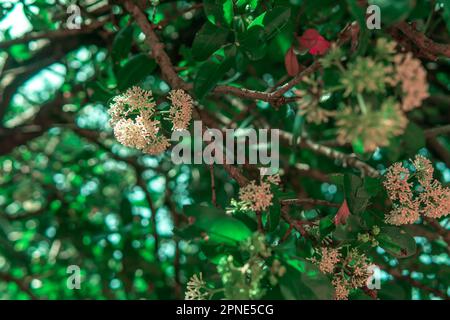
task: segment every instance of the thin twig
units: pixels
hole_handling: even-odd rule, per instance
[[[415,44],[418,48],[420,53],[429,58],[435,60],[441,56],[450,57],[450,45],[437,43],[430,39],[426,35],[419,31],[417,31],[413,25],[406,22],[400,22],[393,27],[398,30],[410,41]]]
[[[437,136],[433,136],[426,138],[426,140],[427,146],[433,154],[445,162],[448,167],[450,167],[450,154],[447,148],[439,141]]]
[[[292,145],[297,145],[309,149],[318,154],[320,154],[333,159],[341,161],[343,166],[348,166],[353,167],[361,171],[363,175],[366,175],[372,177],[379,177],[380,173],[374,168],[364,162],[360,160],[354,155],[348,155],[339,151],[333,149],[316,143],[309,139],[304,137],[299,137],[297,141],[293,141],[293,136],[290,132],[280,131],[280,137],[287,142]]]
[[[293,225],[291,224],[289,224],[289,226],[285,233],[279,242],[279,243],[283,243],[288,238],[292,232],[293,228]]]
[[[388,271],[394,278],[408,282],[411,286],[418,288],[422,290],[433,294],[445,300],[449,300],[449,296],[444,292],[438,289],[427,286],[420,282],[416,280],[411,278],[410,276],[404,275],[398,270],[396,269],[389,269]]]
[[[306,198],[302,198],[304,199],[289,199],[281,200],[282,205],[305,205],[324,206],[338,208],[342,205],[341,204],[335,203],[330,202],[325,200]]]
[[[66,29],[50,31],[48,32],[30,33],[22,37],[10,40],[0,42],[0,49],[5,49],[17,44],[22,44],[41,39],[55,40],[69,37],[70,36],[78,36],[83,34],[87,34],[91,33],[104,25],[106,21],[96,21],[89,25],[84,26],[80,29]]]
[[[425,130],[425,136],[428,138],[435,137],[439,135],[449,134],[450,132],[450,124],[446,125],[428,129]]]
[[[217,206],[216,190],[215,185],[214,168],[213,164],[212,163],[209,167],[210,168],[211,186],[211,197],[212,203],[216,208]]]

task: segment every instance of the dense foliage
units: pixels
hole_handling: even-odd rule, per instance
[[[450,5],[447,0],[313,0],[95,1],[31,0],[0,3],[0,299],[384,299],[449,299],[449,278],[450,149],[450,44]],[[173,164],[169,134],[185,129],[193,130],[193,120],[201,120],[205,128],[280,129],[280,169],[277,175],[260,177],[259,164]],[[70,287],[71,266],[79,266],[81,273],[80,289]],[[379,17],[380,29],[367,27]],[[366,10],[376,4],[380,14]]]

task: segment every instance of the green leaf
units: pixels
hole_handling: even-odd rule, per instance
[[[115,63],[120,63],[122,59],[125,59],[128,55],[131,49],[132,43],[133,29],[132,25],[128,25],[119,31],[114,38],[112,48],[111,54],[112,58]]]
[[[447,0],[443,0],[439,2],[441,3],[443,7],[443,11],[442,15],[444,19],[444,21],[446,21],[447,30],[450,32],[450,2]]]
[[[212,58],[204,62],[200,67],[197,73],[197,75],[194,81],[194,92],[198,99],[202,99],[209,91],[213,89],[216,85],[229,70],[233,67],[234,63],[234,59],[231,57],[223,57],[219,60],[218,58],[213,56]]]
[[[35,31],[48,29],[49,25],[51,24],[51,20],[50,13],[49,11],[42,8],[39,9],[39,12],[36,13],[31,10],[29,5],[23,5],[23,12],[26,17],[29,21],[33,27],[34,32]]]
[[[289,236],[285,241],[280,243],[278,246],[274,247],[274,250],[277,254],[289,256],[295,255],[297,251],[297,238],[294,236]],[[303,239],[302,237],[303,241],[305,241],[304,237]]]
[[[402,137],[404,148],[406,155],[411,157],[415,155],[419,149],[423,148],[426,144],[426,140],[424,130],[414,123],[410,121]]]
[[[272,206],[270,207],[269,216],[269,231],[273,231],[278,227],[280,219],[280,213],[281,209],[280,202],[278,199],[274,199]]]
[[[376,5],[380,7],[381,11],[381,20],[383,24],[389,25],[406,19],[414,8],[415,4],[415,0],[394,0],[396,1],[388,0],[369,0],[369,5]]]
[[[198,228],[206,232],[209,238],[208,243],[224,244],[233,246],[238,244],[251,236],[252,232],[244,223],[228,215],[222,210],[213,207],[197,205],[189,205],[184,207],[185,214],[192,217],[195,217],[194,225]]]
[[[89,96],[92,102],[99,102],[105,104],[114,96],[114,92],[112,92],[106,88],[100,83],[98,81],[94,82],[87,83],[86,87],[90,96]]]
[[[380,234],[377,236],[380,246],[392,255],[398,258],[405,258],[413,255],[416,251],[416,243],[413,237],[401,228],[392,226],[387,226],[382,228]]]
[[[394,282],[383,283],[383,284],[378,292],[378,297],[383,300],[405,300],[409,299],[409,291],[411,290],[408,290],[401,284],[394,281]]]
[[[319,223],[319,229],[321,237],[323,237],[327,235],[332,231],[334,230],[335,226],[333,221],[333,217],[330,215],[331,216],[327,216],[321,219]]]
[[[224,27],[232,25],[234,15],[233,8],[233,0],[204,0],[203,3],[204,10],[208,20],[213,24]]]
[[[284,298],[290,300],[310,300],[314,299],[327,300],[333,299],[334,293],[334,289],[330,281],[327,276],[321,273],[315,265],[303,259],[295,258],[285,258],[284,260],[287,264],[286,268],[287,270],[286,274],[279,280],[281,292]]]
[[[344,184],[345,194],[351,214],[359,214],[364,211],[367,206],[369,202],[370,197],[368,193],[364,187],[364,183],[362,179],[355,175],[351,174],[346,174],[344,177]]]
[[[362,231],[362,222],[360,217],[354,215],[350,215],[347,220],[346,224],[342,226],[342,224],[337,226],[335,232],[334,230],[333,236],[338,240],[343,241],[347,241],[356,240],[357,238],[357,234]]]
[[[236,3],[237,7],[243,7],[247,5],[248,5],[251,11],[255,10],[257,8],[259,1],[260,0],[238,0]]]
[[[132,209],[132,205],[128,198],[124,195],[120,203],[120,212],[123,224],[127,224],[132,223],[133,218]]]
[[[344,174],[337,173],[335,174],[331,174],[330,177],[330,181],[337,186],[344,186]]]
[[[365,153],[364,146],[364,142],[361,138],[357,138],[352,141],[352,147],[355,153],[360,155],[364,155]]]
[[[292,141],[297,141],[301,134],[303,126],[303,121],[304,119],[300,112],[297,112],[295,116],[292,133]],[[291,154],[289,161],[291,165],[295,165],[297,160],[296,159],[296,154],[297,144],[293,143],[295,144],[292,147],[293,151]]]
[[[286,25],[289,20],[291,12],[290,8],[284,7],[276,7],[271,10],[266,12],[265,12],[259,16],[248,26],[248,30],[251,30],[252,28],[259,27],[263,28],[266,41],[273,37],[280,32],[282,28]]]
[[[119,90],[123,90],[129,87],[138,83],[151,73],[156,67],[156,62],[152,59],[146,54],[139,54],[130,58],[119,71],[117,76],[118,86]]]
[[[29,49],[28,50],[28,45],[20,44],[15,44],[17,45],[13,45],[10,49],[11,56],[20,61],[26,60],[30,58],[32,55]]]
[[[363,11],[363,7],[359,6],[356,0],[346,0],[349,10],[352,15],[356,20],[361,28],[361,29],[366,27],[366,15],[364,9]]]
[[[264,57],[267,51],[267,47],[264,30],[261,26],[256,26],[245,32],[238,33],[237,36],[240,46],[244,52],[250,60],[258,60]]]
[[[267,13],[268,12],[265,12],[261,14],[252,21],[247,28],[249,30],[254,27],[261,27],[263,30],[265,26],[264,23],[264,19]]]
[[[372,197],[376,196],[379,192],[383,190],[382,181],[380,178],[365,177],[364,180],[364,187],[365,189],[371,197]]]
[[[360,26],[358,40],[358,49],[354,54],[355,56],[364,55],[368,45],[369,41],[368,30],[366,26],[366,7],[359,5],[357,0],[346,0],[347,4],[348,4],[349,10],[352,15],[356,20]],[[356,153],[363,154],[364,152],[362,142],[359,138],[358,141],[352,141],[353,147]]]
[[[229,31],[225,29],[217,27],[209,22],[206,22],[196,35],[192,47],[192,52],[194,58],[201,61],[206,59],[217,50],[223,46],[226,42],[227,36],[228,38]]]

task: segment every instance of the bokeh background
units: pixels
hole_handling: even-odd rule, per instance
[[[157,65],[144,54],[143,34],[118,3],[93,0],[76,1],[81,11],[81,28],[66,32],[68,20],[67,1],[2,1],[0,6],[0,299],[172,299],[184,297],[185,284],[193,273],[215,274],[215,267],[207,250],[177,234],[176,227],[186,222],[182,205],[211,201],[210,167],[202,165],[173,166],[169,155],[151,156],[121,146],[114,138],[108,123],[107,107],[111,98],[135,83],[152,90],[157,100],[162,98],[171,88],[160,78]],[[449,277],[448,247],[441,237],[448,237],[448,218],[436,226],[411,225],[419,250],[414,257],[400,262],[387,256],[379,249],[379,260],[398,271],[396,278],[383,271],[383,289],[379,296],[388,299],[426,299],[438,297],[431,288],[447,293]],[[180,72],[192,73],[200,65],[193,62],[189,47],[205,19],[201,1],[161,1],[157,6],[149,5],[148,13],[161,28],[159,33]],[[331,201],[341,202],[342,195],[334,184],[326,180],[319,172],[333,173],[352,170],[309,151],[282,149],[288,164],[294,155],[301,164],[289,182],[299,177],[308,193]],[[428,109],[414,114],[418,130],[448,124],[450,119],[450,61],[445,59],[425,64],[429,76],[431,96],[427,101]],[[387,150],[379,150],[365,160],[382,170],[397,159],[406,159],[418,152],[432,158],[436,166],[436,175],[446,185],[450,180],[448,136],[440,136],[438,140],[426,141],[407,137],[409,142]],[[322,32],[334,35],[354,18],[345,1],[284,1],[298,12],[298,16],[314,25],[326,25]],[[244,82],[258,88],[269,88],[285,75],[284,54],[291,44],[289,36],[280,36],[270,43],[265,59],[255,62],[245,62],[248,72]],[[255,119],[254,112],[242,112],[240,101],[220,97],[206,105],[221,117],[233,119],[243,128]],[[217,201],[224,209],[239,190],[223,169],[215,168]],[[262,101],[250,105],[275,125],[290,128],[294,125],[295,113],[274,112]],[[449,42],[447,27],[450,19],[447,12],[431,17],[432,35],[442,42]],[[69,265],[79,265],[82,276],[81,290],[72,290],[66,286]],[[442,1],[418,1],[411,16],[427,21],[431,6]],[[309,168],[318,169],[315,176],[299,176]],[[315,128],[316,134],[326,132],[327,126]],[[53,32],[51,37],[33,36]]]

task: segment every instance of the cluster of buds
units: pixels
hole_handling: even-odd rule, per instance
[[[325,274],[330,274],[333,276],[332,283],[335,288],[335,300],[343,300],[348,299],[348,296],[351,290],[360,288],[366,285],[367,281],[371,275],[368,258],[363,254],[354,248],[347,252],[345,257],[341,252],[341,248],[332,248],[322,247],[320,252],[317,257],[312,258],[309,260],[318,266],[320,271]]]
[[[240,202],[247,204],[250,209],[256,212],[260,212],[265,210],[271,206],[272,204],[273,195],[271,191],[271,185],[277,185],[280,183],[280,179],[279,175],[270,175],[265,178],[266,181],[262,180],[258,185],[255,181],[252,181],[241,189],[239,193],[239,198]]]
[[[434,170],[430,161],[425,157],[418,155],[412,163],[414,167],[415,171],[412,173],[400,163],[396,163],[389,167],[385,176],[384,185],[390,199],[393,203],[393,208],[386,218],[386,222],[394,225],[411,224],[415,222],[422,215],[431,218],[439,218],[450,214],[450,188],[442,186],[438,180],[433,179],[433,174]],[[412,178],[416,179],[417,187],[413,188],[414,184]]]
[[[405,112],[421,106],[423,100],[424,100],[429,96],[427,79],[426,75],[426,71],[419,60],[413,57],[409,51],[409,53],[396,55],[394,59],[396,67],[396,78],[401,84],[404,95],[403,99],[402,108]]]
[[[154,155],[164,152],[170,145],[169,140],[160,131],[161,124],[157,117],[156,105],[153,98],[152,92],[143,89],[137,86],[133,86],[124,93],[120,95],[115,96],[109,110],[110,121],[115,137],[122,145],[140,150],[146,153]],[[193,101],[191,97],[182,90],[173,90],[168,94],[172,104],[170,111],[170,119],[173,123],[174,130],[182,130],[187,128],[191,119]]]
[[[187,284],[186,292],[185,295],[185,299],[188,300],[205,300],[209,297],[208,289],[206,286],[206,282],[204,281],[202,277],[202,273],[198,274],[200,275],[195,274],[191,277]]]
[[[342,64],[344,53],[340,48],[332,47],[328,54],[320,60],[325,68],[337,66],[341,74],[339,78],[341,83],[339,86],[328,88],[318,81],[303,81],[311,87],[308,91],[302,90],[296,90],[296,95],[302,98],[299,102],[300,106],[300,113],[305,116],[307,121],[319,124],[327,121],[329,117],[335,117],[337,129],[337,141],[341,144],[351,143],[362,151],[367,152],[374,152],[376,148],[389,145],[391,138],[403,134],[408,123],[405,113],[421,106],[424,99],[429,97],[426,71],[419,60],[413,57],[411,53],[396,53],[396,43],[380,37],[374,49],[374,54],[370,57],[358,57],[353,61],[349,61],[346,65]],[[344,90],[344,96],[354,96],[358,102],[359,111],[355,108],[357,103],[343,104],[337,111],[320,108],[320,103],[327,93],[331,94],[337,90]],[[385,94],[401,92],[401,103],[393,94],[385,100]],[[377,95],[376,99],[364,99],[365,94],[371,96]],[[401,86],[401,90],[396,89]]]

